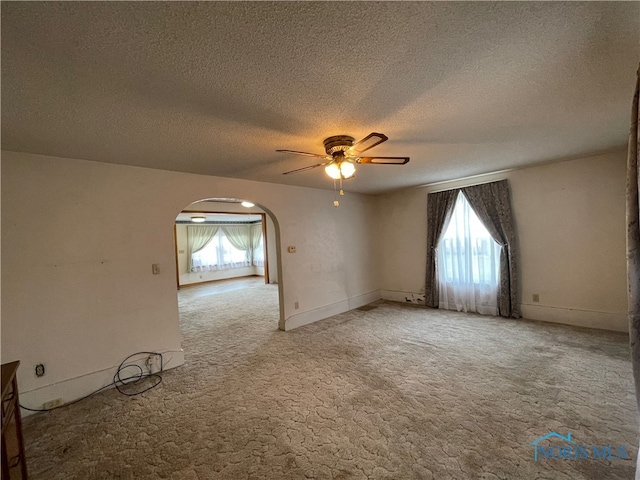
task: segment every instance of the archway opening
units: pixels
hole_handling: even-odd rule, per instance
[[[208,318],[219,323],[215,327],[220,327],[221,323],[233,324],[237,327],[253,322],[266,328],[265,322],[269,323],[268,328],[282,328],[284,318],[280,274],[281,262],[279,256],[279,227],[275,216],[266,208],[247,199],[208,198],[188,204],[176,217],[174,228],[176,269],[176,282],[181,328],[186,328],[184,324],[185,316],[192,317],[195,311],[209,312]],[[219,318],[224,311],[224,319]],[[243,314],[246,321],[241,320]]]
[[[176,216],[174,230],[176,249],[176,281],[180,331],[186,361],[193,364],[197,371],[209,371],[206,365],[238,365],[260,353],[261,346],[278,329],[282,329],[283,320],[282,284],[280,280],[281,262],[279,256],[279,228],[275,215],[260,205],[241,206],[241,199],[214,199],[210,198],[189,204]]]

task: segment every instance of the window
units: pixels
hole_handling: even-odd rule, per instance
[[[199,251],[192,255],[193,263],[193,271],[223,270],[224,269],[245,267],[251,265],[247,258],[246,251],[240,250],[234,247],[229,241],[221,228],[215,235],[209,243]]]
[[[498,315],[497,299],[499,276],[499,265],[501,248],[491,236],[479,219],[464,195],[459,192],[452,216],[438,245],[437,254],[437,266],[439,289],[439,308],[493,315]]]

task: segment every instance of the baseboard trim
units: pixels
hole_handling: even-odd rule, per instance
[[[602,312],[541,305],[521,304],[522,317],[528,319],[569,325],[590,328],[622,332],[628,332],[628,318],[626,314],[620,313]],[[391,301],[411,304],[424,305],[424,294],[417,292],[410,292],[390,290],[380,290],[381,298]]]
[[[527,319],[591,328],[623,332],[628,332],[628,318],[626,314],[565,308],[540,305],[522,304],[521,307],[522,316]]]
[[[26,407],[36,409],[42,409],[44,403],[55,399],[62,398],[64,403],[68,403],[85,396],[111,383],[119,365],[103,369],[28,391],[20,391],[20,403]],[[165,371],[179,366],[185,363],[184,351],[175,351],[157,350],[163,354]],[[140,366],[146,371],[144,364],[146,358],[141,356],[141,359],[131,362]],[[21,409],[22,416],[28,416],[38,412]]]
[[[178,290],[194,286],[201,286],[205,284],[209,284],[209,283],[243,279],[255,276],[264,278],[266,276],[263,274],[249,274],[247,275],[243,275],[235,277],[222,278],[218,279],[205,280],[197,282],[193,282],[181,284],[178,285]]]
[[[285,331],[287,331],[334,316],[376,301],[381,299],[380,290],[371,292],[353,297],[331,304],[294,315],[286,319],[285,324]]]

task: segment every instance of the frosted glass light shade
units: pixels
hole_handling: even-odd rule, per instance
[[[343,161],[340,163],[333,163],[325,167],[325,171],[330,178],[337,180],[341,178],[341,177],[345,179],[351,177],[355,172],[355,165],[352,163],[347,161]]]
[[[325,167],[325,171],[329,177],[336,180],[340,178],[340,167],[335,163],[331,163],[331,164]]]
[[[341,173],[343,178],[350,178],[355,172],[355,168],[354,164],[346,161],[345,161],[341,163],[340,168]]]

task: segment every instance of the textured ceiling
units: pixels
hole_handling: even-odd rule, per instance
[[[333,185],[320,169],[283,177],[282,172],[316,163],[313,158],[275,153],[276,148],[323,153],[322,140],[329,135],[348,134],[360,138],[372,131],[383,132],[391,139],[370,153],[412,157],[408,166],[362,165],[344,188],[349,191],[373,193],[620,148],[627,142],[631,100],[640,54],[640,3],[636,2],[197,2],[2,2],[2,149],[331,189]]]

